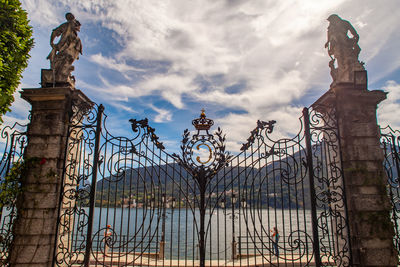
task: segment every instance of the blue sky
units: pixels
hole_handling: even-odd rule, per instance
[[[108,117],[108,130],[117,135],[131,136],[129,118],[139,119],[147,117],[170,153],[177,151],[183,130],[191,127],[191,120],[199,115],[201,108],[205,108],[208,116],[227,133],[228,149],[234,152],[238,150],[256,124],[257,120],[277,120],[275,131],[282,136],[294,135],[298,131],[301,108],[310,105],[328,90],[331,81],[328,64],[329,58],[324,47],[326,40],[327,17],[334,13],[351,22],[361,37],[359,43],[361,49],[360,60],[364,61],[369,77],[369,90],[377,89],[389,91],[388,99],[380,105],[378,121],[383,126],[388,124],[400,128],[400,118],[396,114],[399,109],[400,89],[400,2],[396,0],[308,0],[253,0],[249,1],[231,0],[111,0],[22,0],[22,6],[27,12],[33,28],[35,41],[28,67],[25,71],[20,88],[39,88],[41,68],[49,68],[47,56],[50,51],[49,38],[52,30],[65,21],[64,14],[70,11],[82,23],[80,35],[83,46],[83,55],[74,63],[75,69],[76,87],[97,103],[105,106]],[[30,107],[16,92],[16,100],[12,107],[13,112],[4,117],[7,124],[17,120],[26,121]]]

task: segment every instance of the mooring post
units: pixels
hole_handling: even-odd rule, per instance
[[[367,86],[366,71],[358,71],[353,75],[357,78],[352,82],[339,82],[334,84],[331,89],[312,105],[314,109],[326,114],[335,111],[340,139],[339,143],[342,156],[342,164],[348,214],[349,231],[352,251],[351,266],[397,266],[398,260],[397,252],[394,247],[393,242],[394,231],[390,216],[390,205],[386,188],[386,178],[383,165],[383,151],[380,145],[380,136],[376,116],[377,105],[386,98],[386,93],[380,90],[368,91]]]
[[[91,102],[82,92],[71,87],[24,89],[20,96],[31,104],[31,120],[28,126],[27,136],[28,142],[23,159],[36,158],[40,159],[40,163],[35,165],[21,182],[23,191],[17,201],[17,207],[18,215],[14,227],[14,240],[10,252],[10,266],[39,266],[48,267],[52,266],[53,254],[55,246],[61,179],[63,172],[65,150],[72,103]]]

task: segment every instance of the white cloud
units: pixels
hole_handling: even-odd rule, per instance
[[[144,70],[127,64],[124,62],[119,62],[115,59],[107,57],[105,57],[101,54],[94,54],[89,57],[89,60],[100,65],[100,66],[111,69],[116,70],[122,73],[133,71],[145,72],[144,71]]]
[[[6,115],[2,117],[2,118],[4,122],[1,126],[3,126],[0,128],[5,128],[3,127],[8,126],[12,127],[15,123],[17,123],[24,126],[28,124],[29,122],[28,118],[24,119],[18,118],[11,116]]]
[[[179,75],[170,73],[172,74],[167,74],[155,75],[140,83],[136,87],[141,89],[142,94],[147,95],[151,94],[155,91],[159,92],[162,97],[178,108],[183,108],[184,104],[181,98],[182,94],[187,93],[196,89],[192,83],[192,77],[188,75],[183,77]]]
[[[241,144],[245,143],[247,139],[250,135],[250,131],[254,129],[257,125],[257,120],[268,121],[274,120],[277,122],[275,123],[273,133],[269,135],[272,140],[277,140],[286,137],[292,138],[300,131],[300,123],[299,119],[302,113],[301,112],[302,108],[291,106],[282,106],[275,109],[268,109],[260,110],[254,113],[248,114],[237,114],[231,113],[224,117],[217,120],[215,124],[221,126],[225,133],[228,142],[227,145],[230,151],[239,151]]]
[[[386,100],[382,101],[377,110],[378,118],[378,123],[382,127],[390,126],[394,129],[400,129],[400,119],[398,115],[398,111],[400,110],[400,84],[394,81],[388,81],[386,85],[382,89],[388,93]]]
[[[50,27],[50,25],[55,25],[59,24],[63,21],[65,12],[63,15],[62,10],[62,4],[59,2],[54,2],[52,3],[47,0],[22,0],[21,2],[24,9],[28,11],[28,16],[30,20],[36,22],[34,23],[42,27]]]
[[[150,105],[151,108],[158,113],[154,118],[154,122],[161,123],[163,123],[168,122],[172,120],[172,115],[170,111],[165,109],[155,107],[154,105]]]
[[[8,113],[2,116],[3,122],[0,126],[0,153],[3,153],[4,151],[4,147],[6,142],[11,142],[8,139],[11,133],[15,130],[19,132],[19,133],[27,131],[27,126],[29,122],[28,115],[29,115],[30,105],[24,100],[19,97],[20,91],[20,87],[14,94],[15,101],[13,103],[12,108],[11,106],[12,112]],[[3,155],[0,154],[0,158]]]
[[[31,107],[29,103],[21,98],[20,97],[20,93],[22,92],[21,88],[25,87],[22,83],[22,86],[21,84],[13,95],[15,100],[14,101],[11,107],[12,111],[12,113],[11,114],[7,114],[9,118],[19,122],[23,122],[26,124]]]
[[[336,0],[234,1],[196,0],[190,1],[184,0],[166,1],[150,0],[86,1],[70,0],[66,1],[24,0],[23,5],[28,11],[30,19],[37,25],[50,29],[61,23],[66,12],[71,11],[82,24],[81,40],[85,40],[84,23],[94,23],[113,31],[121,48],[116,54],[111,56],[100,53],[85,56],[93,63],[121,73],[128,80],[118,82],[98,73],[92,73],[93,79],[99,79],[102,84],[98,86],[91,85],[90,81],[80,81],[97,99],[130,112],[135,111],[127,105],[133,99],[137,100],[147,96],[159,96],[179,110],[188,108],[186,101],[206,103],[220,110],[240,109],[242,114],[230,113],[214,119],[226,130],[232,148],[237,150],[238,145],[245,140],[258,119],[277,120],[276,135],[295,134],[299,127],[298,119],[302,105],[309,105],[328,89],[330,82],[328,63],[329,58],[324,48],[326,37],[327,17],[334,12],[353,24],[360,35],[361,60],[366,62],[370,83],[381,80],[400,67],[400,55],[397,51],[400,43],[398,0],[358,0],[354,1]],[[388,100],[383,102],[380,121],[395,122],[393,112],[400,97],[394,92],[398,82],[388,83],[386,90],[392,90]],[[171,121],[179,116],[146,102],[159,114],[154,118],[158,122]],[[132,61],[149,63],[151,67],[144,72],[141,68],[131,65]],[[237,92],[230,92],[225,88],[238,84],[243,85]],[[139,73],[140,79],[130,78],[132,72]],[[311,92],[317,95],[310,97]]]
[[[131,113],[136,113],[138,112],[133,109],[133,108],[123,104],[117,102],[113,102],[110,104],[118,109]]]

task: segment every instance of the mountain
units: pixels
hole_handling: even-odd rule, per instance
[[[300,180],[298,176],[288,183],[285,178],[288,173],[288,167],[282,168],[282,162],[278,161],[260,168],[235,166],[237,167],[226,167],[218,172],[211,180],[207,186],[206,195],[209,205],[214,205],[218,202],[225,201],[226,205],[230,206],[233,191],[240,202],[244,198],[248,206],[285,208],[292,207],[310,207],[309,188],[308,178],[306,177],[298,183],[292,181]],[[185,207],[185,202],[190,201],[199,196],[199,189],[191,175],[176,163],[169,164],[135,168],[122,171],[112,176],[104,178],[96,183],[96,205],[103,205],[107,202],[111,205],[122,205],[131,203],[149,203],[151,199],[159,205],[163,193],[168,199],[180,199],[180,205]],[[300,172],[304,177],[305,170],[304,165]]]

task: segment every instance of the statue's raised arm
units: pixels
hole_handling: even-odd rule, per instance
[[[334,82],[353,82],[354,78],[354,71],[364,70],[363,63],[360,62],[358,58],[361,50],[358,44],[359,36],[353,26],[347,21],[342,19],[337,15],[334,14],[329,16],[327,20],[331,23],[328,25],[327,41],[324,47],[328,49],[328,53],[332,60],[329,65],[331,69],[331,73],[335,73]],[[335,61],[337,64],[337,70],[334,65]]]
[[[45,73],[44,78],[42,72],[42,85],[51,83],[54,85],[69,85],[74,86],[75,80],[71,73],[74,69],[72,63],[77,59],[79,59],[79,54],[82,54],[82,46],[80,38],[77,36],[81,25],[79,21],[75,19],[74,15],[68,12],[65,16],[67,21],[56,28],[51,32],[50,43],[52,49],[47,58],[50,60],[51,73],[51,77]],[[54,40],[59,36],[59,41],[55,45]]]

